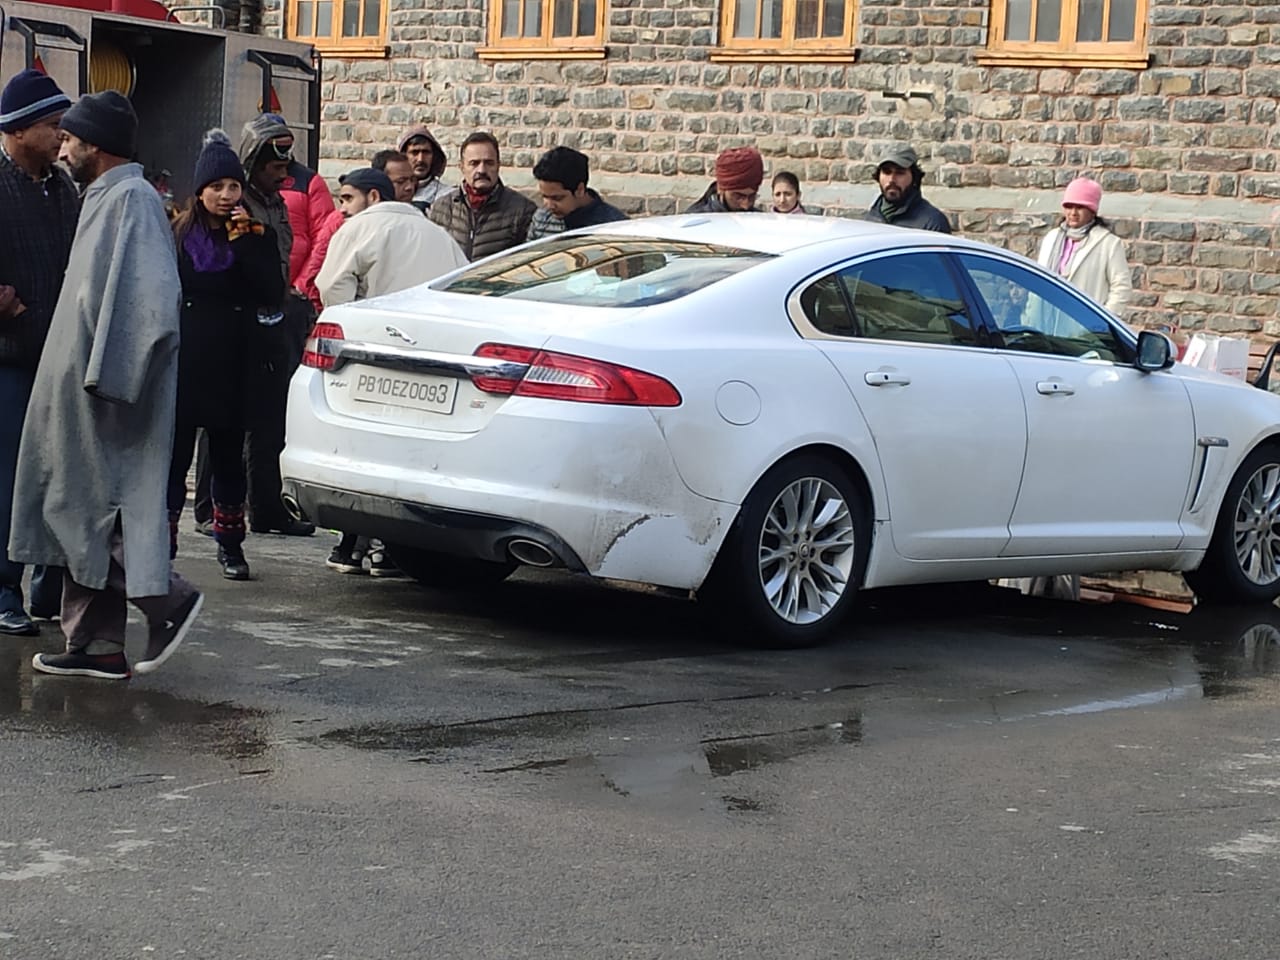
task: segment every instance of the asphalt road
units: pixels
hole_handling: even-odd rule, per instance
[[[1025,599],[995,588],[929,589],[871,596],[841,641],[817,651],[747,652],[710,640],[692,604],[556,576],[520,577],[482,596],[447,596],[407,583],[334,575],[321,566],[331,541],[254,537],[248,551],[258,579],[243,585],[217,579],[210,541],[184,534],[182,568],[210,594],[192,638],[160,672],[125,684],[31,675],[31,653],[60,645],[55,630],[36,640],[0,640],[0,957],[39,960],[185,957],[258,960],[330,958],[1273,958],[1280,948],[1275,888],[1280,872],[1280,611],[1174,616],[1134,607],[1091,607]]]

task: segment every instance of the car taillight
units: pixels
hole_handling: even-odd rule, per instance
[[[578,356],[504,344],[486,343],[477,348],[476,356],[509,361],[529,366],[522,378],[476,375],[471,379],[477,388],[488,393],[606,404],[671,407],[681,405],[681,395],[671,383],[655,375],[624,366]]]
[[[318,322],[314,327],[305,344],[302,361],[303,365],[326,371],[334,369],[338,352],[345,337],[342,327],[336,323]]]

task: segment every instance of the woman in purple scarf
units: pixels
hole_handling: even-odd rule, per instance
[[[260,304],[279,304],[285,294],[274,230],[251,219],[241,204],[244,170],[225,133],[215,129],[208,134],[196,165],[193,198],[174,222],[182,292],[177,411],[168,497],[172,550],[176,552],[177,523],[186,500],[186,480],[194,452],[197,429],[203,427],[208,438],[214,507],[213,530],[224,577],[245,581],[251,577],[242,546],[245,535],[246,472],[243,454],[247,407],[274,338],[282,335],[269,310],[259,312]]]

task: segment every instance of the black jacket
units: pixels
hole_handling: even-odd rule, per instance
[[[0,285],[13,286],[26,311],[0,323],[0,364],[35,372],[63,282],[79,214],[79,198],[69,176],[56,166],[43,181],[35,181],[0,150],[0,270]]]
[[[263,235],[248,234],[231,243],[234,258],[229,269],[216,272],[197,272],[188,253],[179,247],[179,272],[182,284],[181,335],[179,354],[178,413],[179,422],[217,429],[245,428],[257,394],[262,387],[263,368],[280,350],[280,340],[287,335],[284,322],[269,326],[257,322],[258,309],[277,310],[284,293],[284,279],[279,268],[278,241],[273,229],[267,226]]]
[[[951,233],[950,222],[944,214],[925,200],[917,187],[913,187],[906,195],[907,202],[905,214],[895,217],[892,221],[886,220],[880,209],[880,198],[873,202],[866,216],[867,221],[882,223],[890,223],[895,226],[933,231],[947,234]]]
[[[716,182],[713,181],[704,193],[702,197],[687,209],[686,213],[719,213],[730,212],[724,205],[719,196]]]
[[[592,203],[573,211],[563,218],[565,229],[570,230],[604,223],[615,222],[630,219],[627,215],[617,208],[603,201],[597,192],[589,188],[588,193],[592,198]]]

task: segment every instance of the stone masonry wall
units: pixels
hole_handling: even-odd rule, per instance
[[[1029,253],[1056,216],[1062,185],[1083,172],[1098,178],[1106,191],[1102,211],[1126,240],[1139,295],[1129,320],[1280,337],[1280,126],[1280,5],[1272,0],[1150,0],[1148,38],[1152,64],[1146,69],[985,68],[974,57],[986,48],[988,0],[861,0],[857,14],[857,61],[852,64],[712,64],[718,29],[718,0],[607,0],[606,60],[481,62],[475,51],[486,42],[486,0],[390,0],[389,58],[380,60],[327,59],[324,66],[322,170],[328,177],[359,164],[413,123],[427,123],[449,151],[456,176],[456,145],[473,129],[491,129],[503,143],[504,178],[515,187],[529,187],[529,168],[543,150],[564,142],[592,157],[592,183],[633,214],[663,214],[682,209],[706,188],[717,151],[746,143],[761,148],[770,173],[787,168],[802,178],[806,205],[834,215],[859,215],[877,194],[871,180],[875,152],[888,140],[910,139],[921,153],[929,199],[950,213],[960,233]],[[268,0],[264,30],[278,32],[280,0]]]

